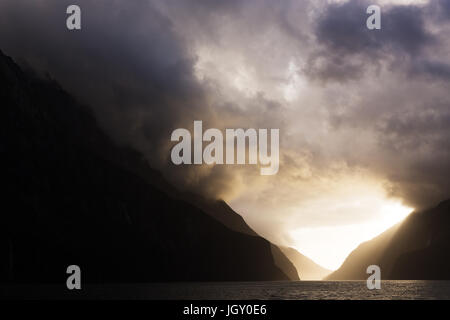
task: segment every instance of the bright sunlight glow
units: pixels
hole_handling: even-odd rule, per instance
[[[360,244],[375,237],[406,218],[414,209],[405,206],[398,202],[386,200],[376,208],[377,214],[375,219],[356,224],[352,224],[333,226],[322,226],[298,229],[291,232],[291,236],[295,239],[296,244],[295,248],[319,264],[329,269],[334,270],[338,269],[348,255]]]

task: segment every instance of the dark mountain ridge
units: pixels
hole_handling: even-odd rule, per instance
[[[217,281],[288,280],[287,276],[274,263],[271,253],[271,243],[261,237],[231,230],[196,206],[169,192],[174,190],[159,173],[149,168],[138,152],[115,145],[98,127],[88,108],[79,104],[54,81],[40,79],[23,72],[11,59],[0,52],[0,99],[2,107],[0,148],[4,162],[2,180],[5,192],[0,227],[0,283],[65,283],[67,266],[75,264],[81,267],[84,282],[98,283],[164,281]]]
[[[325,268],[319,265],[312,260],[295,249],[290,247],[280,247],[281,250],[286,256],[296,267],[299,273],[299,277],[303,280],[321,280],[331,273],[332,271]]]
[[[366,267],[373,264],[381,266],[382,279],[403,280],[450,280],[448,272],[450,268],[450,199],[442,202],[435,207],[425,210],[414,212],[401,223],[391,228],[375,238],[362,244],[349,255],[341,267],[326,278],[332,280],[350,280],[367,279]]]

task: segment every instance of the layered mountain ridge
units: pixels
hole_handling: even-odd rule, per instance
[[[67,266],[75,264],[81,267],[84,282],[96,283],[170,281],[231,281],[286,280],[293,279],[295,267],[282,271],[274,262],[271,251],[272,244],[255,233],[247,232],[243,219],[224,203],[200,198],[190,200],[165,181],[161,174],[149,168],[142,155],[131,149],[117,146],[98,127],[88,108],[81,105],[51,79],[43,80],[22,71],[11,59],[0,52],[0,99],[2,107],[0,146],[4,160],[2,180],[6,191],[0,228],[0,283],[65,283]],[[220,215],[230,214],[231,227],[220,222]]]

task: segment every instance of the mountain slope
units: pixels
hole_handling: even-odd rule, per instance
[[[450,279],[448,272],[450,265],[450,201],[448,200],[431,209],[413,213],[404,221],[371,240],[362,244],[352,252],[340,268],[328,277],[329,280],[338,280],[367,279],[365,271],[368,265],[375,264],[380,266],[382,274],[382,279],[390,279],[445,280]]]
[[[300,273],[298,267],[293,262],[277,245],[273,244],[271,244],[271,250],[275,265],[281,269],[289,278],[291,280],[306,280],[300,276]]]
[[[450,270],[450,199],[441,203],[436,207],[420,213],[412,219],[398,232],[393,240],[397,243],[398,248],[393,247],[399,252],[396,258],[389,275],[389,279],[410,279],[433,280],[450,280],[450,276],[447,271]]]
[[[297,251],[296,249],[288,247],[280,247],[281,251],[290,259],[298,270],[299,276],[302,280],[321,280],[331,273],[332,271],[322,267],[309,258]]]
[[[4,161],[2,168],[2,185],[6,187],[0,225],[0,282],[19,283],[31,282],[50,283],[65,283],[67,266],[75,263],[81,267],[84,282],[105,283],[109,282],[267,280],[286,280],[287,276],[273,263],[269,241],[257,236],[251,236],[228,229],[199,208],[164,191],[170,189],[159,174],[147,169],[141,155],[135,151],[117,147],[102,132],[86,108],[80,105],[51,80],[39,80],[25,73],[9,58],[0,53],[0,96],[2,116],[0,122],[0,147]]]
[[[194,195],[189,193],[183,193],[180,197],[202,209],[202,210],[227,227],[231,230],[252,236],[259,236],[254,230],[250,228],[243,218],[238,214],[225,202],[221,200],[210,200],[198,195]],[[270,245],[272,257],[275,264],[290,280],[300,280],[297,268],[285,254],[276,245],[271,243]]]
[[[400,225],[398,224],[389,229],[371,240],[361,243],[356,249],[352,251],[342,264],[340,268],[329,275],[325,280],[360,280],[367,279],[368,276],[366,270],[369,265],[376,265],[380,266],[384,276],[385,266],[383,258],[383,254],[390,244],[392,239]]]
[[[209,199],[203,196],[189,192],[181,192],[166,182],[160,173],[148,167],[145,161],[139,161],[139,156],[125,158],[120,157],[118,163],[122,166],[144,178],[150,184],[163,192],[171,194],[172,197],[189,203],[200,209],[207,214],[231,230],[255,237],[260,237],[254,230],[250,228],[243,218],[230,207],[225,201]],[[273,261],[278,268],[287,276],[289,280],[300,280],[296,267],[294,265],[276,245],[271,243],[270,245]],[[134,154],[133,150],[122,150],[122,153],[129,153]],[[117,160],[117,157],[112,158]]]

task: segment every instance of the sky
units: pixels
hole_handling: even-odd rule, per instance
[[[133,146],[142,152],[152,166],[162,171],[168,179],[183,188],[226,200],[259,233],[277,244],[292,246],[325,267],[335,270],[358,244],[373,237],[405,217],[413,210],[433,205],[449,197],[450,155],[450,98],[449,94],[450,60],[450,0],[370,0],[283,0],[216,1],[200,0],[127,0],[66,1],[62,0],[1,0],[0,5],[0,49],[23,66],[54,78],[67,90],[92,109],[102,127],[119,143]],[[194,120],[202,120],[204,128],[280,128],[280,169],[275,176],[261,176],[256,166],[175,166],[170,162],[171,132],[177,128],[192,128]],[[66,29],[66,7],[76,3],[82,8],[82,30],[73,32]],[[381,6],[381,30],[368,30],[366,8],[373,3]]]

